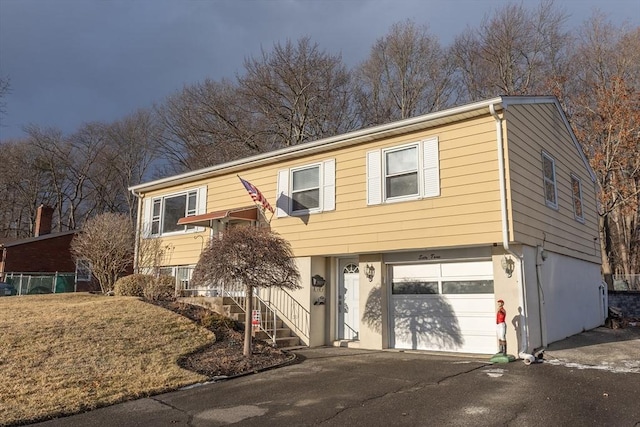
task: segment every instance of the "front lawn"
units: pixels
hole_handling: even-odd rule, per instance
[[[214,341],[214,333],[175,313],[131,297],[110,297],[87,294],[57,294],[4,297],[0,299],[0,425],[28,422],[86,410],[134,398],[158,393],[206,380],[206,376],[180,368],[176,362],[180,357]]]

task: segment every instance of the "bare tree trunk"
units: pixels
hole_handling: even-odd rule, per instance
[[[603,275],[611,274],[612,270],[609,257],[608,244],[608,237],[606,221],[606,217],[602,215],[598,215],[599,229],[599,236],[601,251],[601,256],[602,264],[601,269]]]
[[[245,334],[243,354],[246,357],[251,357],[252,351],[252,313],[253,287],[250,285],[245,285],[245,295],[246,299],[245,304]]]

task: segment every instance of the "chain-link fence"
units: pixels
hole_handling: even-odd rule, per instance
[[[5,274],[4,281],[14,286],[18,295],[37,294],[58,293],[75,292],[76,288],[75,273],[25,273],[14,272]]]

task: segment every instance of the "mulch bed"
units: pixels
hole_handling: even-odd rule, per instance
[[[251,358],[243,356],[244,338],[244,332],[241,324],[203,307],[172,301],[156,301],[154,303],[188,318],[212,331],[217,339],[209,345],[179,359],[178,363],[181,367],[201,374],[211,378],[223,376],[231,376],[258,371],[273,367],[292,360],[293,355],[273,347],[269,343],[254,339]]]

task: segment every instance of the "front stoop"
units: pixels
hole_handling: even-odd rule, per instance
[[[244,325],[245,319],[245,314],[243,309],[233,302],[233,300],[227,297],[183,297],[178,300],[188,303],[205,307],[234,320]],[[276,319],[276,347],[281,348],[296,348],[305,347],[300,340],[280,319]],[[270,342],[271,338],[263,331],[256,331],[255,338]]]

